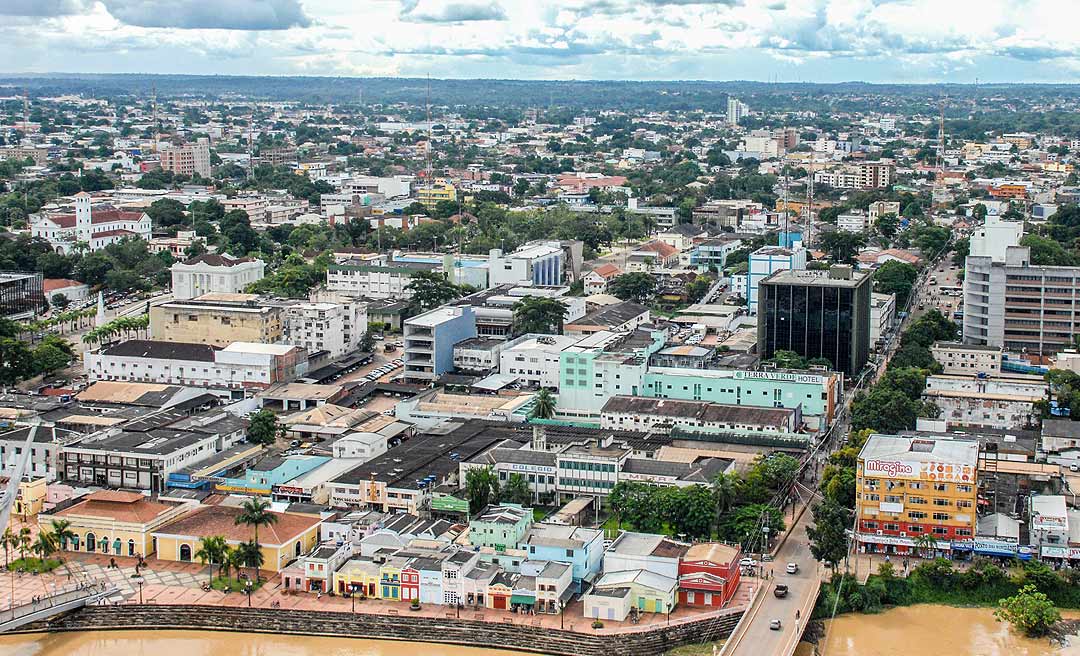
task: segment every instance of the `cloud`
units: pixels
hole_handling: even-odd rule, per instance
[[[446,0],[403,0],[400,15],[402,20],[410,22],[427,23],[458,23],[480,21],[504,21],[508,18],[504,8],[493,0],[484,2]]]
[[[0,0],[0,15],[15,16],[46,17],[62,16],[82,13],[87,9],[82,0]]]
[[[298,0],[166,0],[102,0],[108,12],[120,22],[133,26],[155,28],[253,30],[283,30],[295,27],[307,27],[312,24]]]

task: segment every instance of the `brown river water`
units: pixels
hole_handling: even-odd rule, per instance
[[[875,615],[847,614],[827,623],[827,638],[823,643],[825,656],[1080,656],[1080,637],[1074,637],[1068,646],[1056,645],[1045,639],[1027,639],[1013,632],[1008,625],[996,621],[991,608],[959,608],[931,605],[895,608]],[[1065,618],[1076,619],[1080,614],[1073,611],[1062,613]]]
[[[521,652],[516,652],[434,644],[338,638],[219,632],[171,631],[116,631],[33,634],[0,637],[0,656],[523,656]]]
[[[107,631],[0,636],[0,656],[443,656],[524,656],[521,652],[421,643],[262,634],[186,631]],[[1080,656],[1080,637],[1075,637],[1068,646],[1053,645],[1047,640],[1026,639],[1013,633],[1010,628],[994,619],[992,610],[981,608],[959,608],[926,605],[898,608],[874,615],[845,615],[827,623],[828,634],[821,646],[825,656]],[[1063,612],[1066,618],[1079,619],[1080,612]]]

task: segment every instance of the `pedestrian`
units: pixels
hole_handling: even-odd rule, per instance
[[[801,615],[800,609],[796,609],[795,614],[795,619],[798,620],[800,619],[800,615]]]

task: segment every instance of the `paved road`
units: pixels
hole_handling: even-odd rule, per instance
[[[797,523],[771,565],[775,577],[767,583],[767,594],[749,613],[725,647],[723,656],[742,655],[790,656],[797,645],[808,616],[814,607],[821,579],[825,572],[811,554],[806,529],[811,523],[812,514],[807,510]],[[959,297],[940,295],[937,291],[941,286],[959,286],[958,271],[950,268],[951,263],[947,257],[929,267],[927,274],[920,278],[920,285],[914,292],[911,315],[899,325],[880,362],[879,373],[883,371],[899,342],[898,334],[916,317],[936,306],[950,318],[961,302]],[[835,450],[846,437],[849,427],[849,408],[855,390],[847,389],[843,406],[836,420],[832,431],[823,444],[819,455],[810,457],[816,460]],[[776,584],[788,584],[789,596],[779,600],[771,593]],[[783,572],[788,562],[798,563],[800,571],[793,576]],[[770,630],[770,621],[779,618],[783,627],[779,630]],[[803,491],[807,494],[812,493],[813,484],[809,483]],[[937,277],[937,285],[930,285],[930,277]],[[820,469],[814,467],[814,478],[820,475]],[[796,608],[801,618],[796,621]]]
[[[819,566],[810,552],[806,537],[806,528],[811,524],[811,513],[807,510],[795,525],[791,534],[776,556],[773,563],[766,564],[773,569],[773,579],[766,581],[745,579],[755,586],[764,583],[767,587],[766,595],[759,606],[753,610],[744,628],[732,638],[732,645],[724,654],[739,655],[788,654],[798,642],[807,617],[814,605],[819,589]],[[776,584],[787,584],[790,593],[784,598],[777,598],[772,594]],[[787,563],[799,564],[799,571],[795,574],[787,574],[785,570]],[[780,631],[768,628],[772,619],[779,619],[782,625]],[[796,609],[799,610],[800,619],[796,621]]]

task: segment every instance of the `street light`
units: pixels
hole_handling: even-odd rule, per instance
[[[251,597],[252,595],[252,588],[253,584],[251,580],[247,578],[245,585],[246,592],[247,596],[248,605],[249,609],[252,605]]]
[[[139,589],[139,602],[141,606],[144,603],[143,598],[143,587],[145,583],[145,578],[140,574],[133,577]]]

